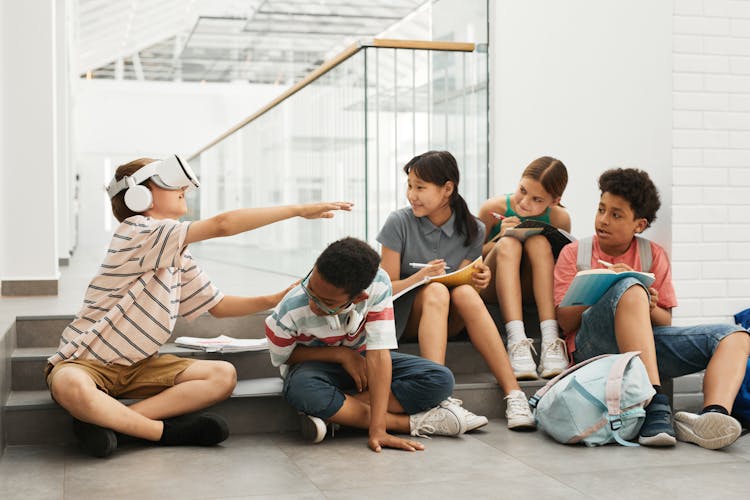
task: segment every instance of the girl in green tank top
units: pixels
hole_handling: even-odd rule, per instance
[[[560,205],[560,200],[567,183],[567,169],[561,161],[550,157],[542,157],[533,161],[523,172],[515,193],[487,200],[481,207],[479,217],[485,225],[487,237],[483,249],[484,262],[491,268],[493,280],[481,294],[486,303],[499,303],[504,318],[510,361],[517,379],[550,378],[560,373],[569,363],[564,341],[559,336],[553,300],[553,282],[554,256],[549,241],[542,235],[531,236],[522,241],[514,237],[503,237],[505,231],[527,220],[540,221],[565,231],[570,232],[570,218],[567,210]],[[527,337],[523,317],[523,301],[525,296],[536,303],[542,340],[538,368],[532,354],[536,352],[532,340]]]

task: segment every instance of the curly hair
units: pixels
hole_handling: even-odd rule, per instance
[[[380,256],[366,242],[352,237],[347,237],[332,243],[321,253],[316,261],[315,266],[323,279],[335,287],[343,289],[352,298],[368,287],[375,277],[380,263]]]
[[[661,205],[660,196],[656,187],[650,178],[647,172],[639,169],[629,168],[618,168],[608,170],[601,174],[598,182],[601,193],[607,192],[623,198],[628,201],[634,213],[636,218],[646,218],[648,228],[656,218],[656,214]]]

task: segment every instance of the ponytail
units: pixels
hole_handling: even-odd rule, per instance
[[[454,226],[455,230],[461,235],[465,235],[464,246],[470,246],[478,234],[478,229],[476,219],[470,211],[464,199],[455,188],[450,203],[455,215]]]

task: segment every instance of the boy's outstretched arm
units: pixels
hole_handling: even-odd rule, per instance
[[[211,315],[218,318],[225,317],[233,317],[242,316],[270,309],[276,306],[287,293],[300,282],[297,281],[285,289],[277,293],[263,296],[250,297],[236,296],[226,296],[209,311]]]
[[[185,242],[187,244],[213,238],[230,236],[258,228],[276,222],[297,216],[309,219],[326,218],[333,218],[335,210],[343,210],[350,211],[353,205],[349,202],[324,202],[311,204],[256,208],[246,208],[225,212],[209,218],[193,222],[189,227]]]

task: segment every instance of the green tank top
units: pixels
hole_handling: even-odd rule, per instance
[[[532,220],[540,221],[551,225],[550,214],[550,207],[547,207],[543,213],[537,216],[521,217],[512,210],[510,200],[511,194],[506,194],[506,208],[505,217],[518,217],[521,221]],[[495,237],[500,231],[502,221],[498,221],[492,228],[488,236],[486,241],[488,241]]]

